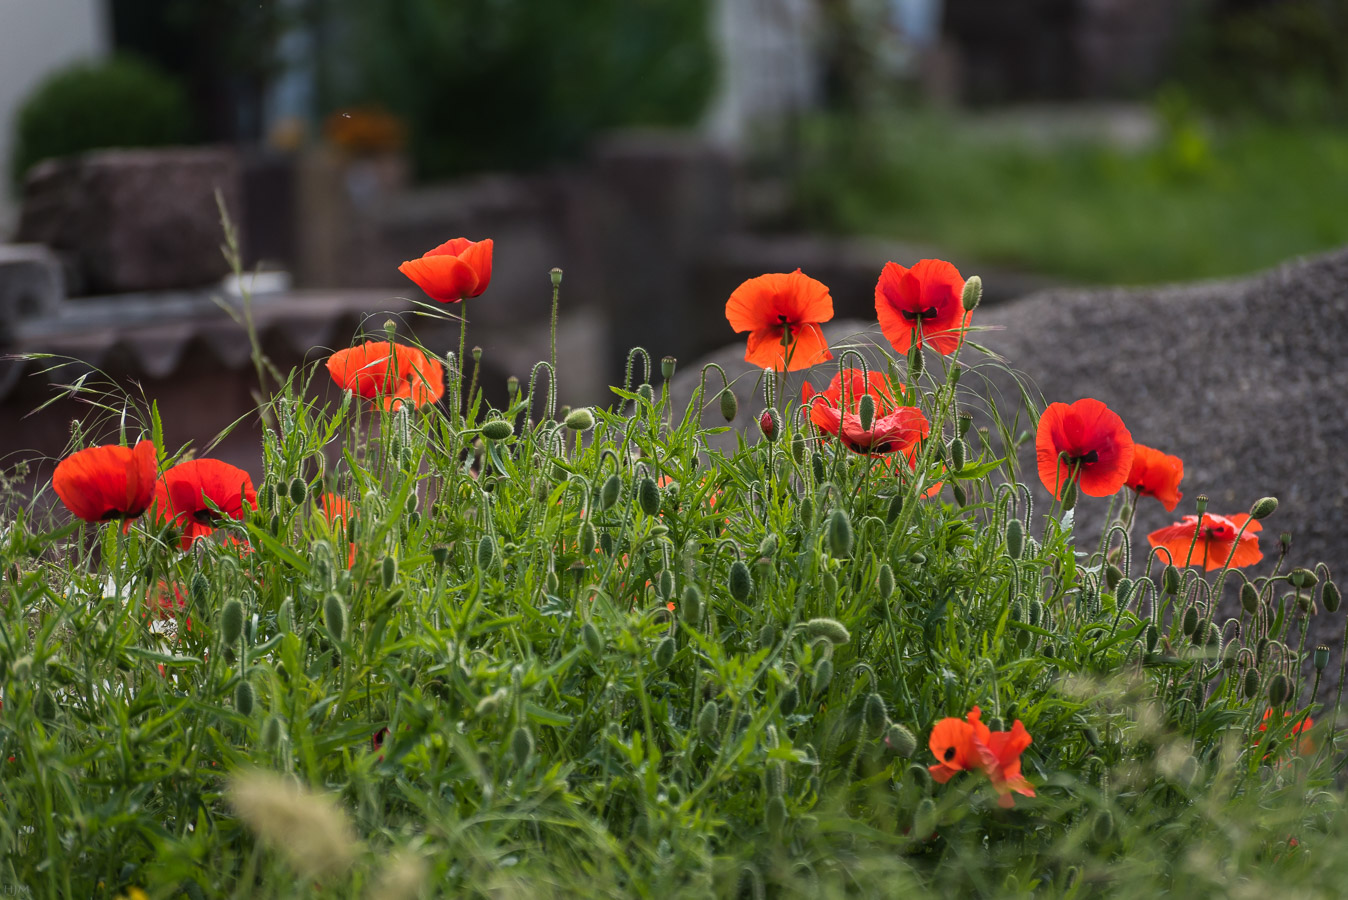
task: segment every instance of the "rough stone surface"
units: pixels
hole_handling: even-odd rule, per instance
[[[172,289],[198,286],[217,281],[229,271],[220,249],[223,236],[216,200],[217,189],[239,222],[239,170],[235,154],[224,148],[176,148],[163,150],[121,150],[99,151],[39,165],[27,179],[16,241],[46,244],[71,258],[77,282],[68,286],[72,295]]]
[[[10,245],[0,244],[0,346],[5,346],[12,338],[12,328],[18,321],[55,313],[64,296],[63,275],[60,261],[50,249],[40,245],[26,244]]]

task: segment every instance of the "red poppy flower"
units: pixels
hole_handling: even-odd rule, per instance
[[[1314,720],[1308,716],[1304,716],[1294,723],[1290,731],[1291,736],[1295,736],[1309,731],[1314,726]],[[1296,742],[1297,752],[1301,755],[1309,755],[1315,752],[1316,748],[1314,740],[1307,735]],[[1265,710],[1258,731],[1266,733],[1268,726],[1268,721],[1274,711],[1270,708]],[[1284,712],[1284,719],[1292,718],[1293,712]]]
[[[493,241],[489,239],[477,242],[462,238],[454,238],[429,251],[420,258],[402,263],[398,270],[411,279],[431,298],[443,303],[456,303],[466,298],[477,297],[486,290],[491,280],[492,268]]]
[[[322,508],[323,514],[329,526],[334,529],[341,528],[345,534],[345,524],[351,520],[356,514],[356,506],[338,494],[326,493],[322,497]],[[356,544],[352,541],[349,546],[348,563],[348,569],[353,567],[356,559],[357,551]]]
[[[964,280],[954,265],[941,260],[923,259],[909,269],[891,261],[885,264],[874,291],[876,312],[884,335],[898,353],[907,353],[914,342],[931,347],[946,356],[959,347],[971,317],[964,309],[962,299]]]
[[[1020,756],[1033,741],[1022,722],[1017,720],[1010,731],[992,731],[980,721],[981,710],[974,706],[965,722],[955,718],[943,718],[933,728],[928,745],[939,762],[928,767],[935,782],[944,784],[960,771],[978,770],[986,774],[999,796],[999,806],[1010,807],[1014,804],[1011,792],[1035,797],[1034,788],[1022,774]]]
[[[1183,495],[1178,489],[1183,476],[1183,463],[1181,459],[1141,444],[1135,444],[1133,460],[1125,485],[1141,495],[1152,496],[1159,500],[1167,511],[1173,511]]]
[[[153,497],[157,472],[156,448],[152,441],[142,440],[133,448],[114,445],[89,448],[75,452],[61,461],[53,474],[53,489],[64,505],[76,516],[88,522],[98,522],[139,517],[149,506]]]
[[[820,405],[816,410],[826,422],[822,430],[837,435],[842,443],[854,452],[870,455],[883,455],[896,452],[907,454],[930,434],[930,425],[924,414],[915,407],[898,407],[881,416],[877,414],[869,429],[863,428],[860,415],[851,412],[843,413],[834,408]]]
[[[166,471],[155,487],[155,496],[152,506],[155,517],[161,522],[169,522],[182,529],[181,547],[186,550],[193,541],[211,534],[224,518],[242,520],[245,505],[256,508],[256,496],[251,479],[246,471],[216,459],[196,459],[180,463]]]
[[[1051,403],[1040,418],[1036,441],[1039,474],[1043,485],[1059,500],[1075,472],[1080,492],[1095,497],[1110,496],[1123,486],[1131,468],[1135,442],[1119,416],[1098,400],[1086,398],[1071,404]]]
[[[939,762],[928,767],[935,782],[943,784],[959,772],[977,768],[980,764],[973,741],[976,734],[986,742],[990,733],[986,725],[980,721],[981,709],[975,706],[968,714],[967,721],[952,717],[942,719],[934,725],[929,740],[929,748]]]
[[[1179,522],[1150,533],[1148,539],[1151,546],[1164,548],[1169,554],[1169,561],[1178,566],[1203,565],[1206,571],[1227,567],[1240,568],[1258,563],[1262,558],[1257,534],[1262,528],[1260,522],[1243,513],[1226,516],[1204,513],[1201,524],[1197,515],[1187,515]]]
[[[726,318],[735,332],[749,332],[745,360],[759,367],[795,371],[832,359],[819,324],[833,318],[833,304],[827,286],[797,270],[789,274],[767,274],[746,281],[733,292],[726,304]],[[782,344],[786,341],[785,358]]]
[[[867,394],[871,396],[875,404],[877,416],[885,415],[897,405],[887,377],[884,373],[872,370],[868,372],[858,368],[848,368],[834,375],[827,388],[817,392],[807,380],[802,384],[802,403],[810,405],[812,422],[822,430],[837,436],[839,420],[824,413],[821,408],[826,407],[856,413],[858,409],[861,397]]]
[[[187,591],[179,584],[159,580],[153,589],[147,591],[145,617],[148,623],[152,618],[156,621],[150,623],[150,628],[157,633],[176,632],[176,621],[179,615],[185,611],[187,604]],[[184,623],[187,630],[191,630],[191,618],[184,616]],[[165,623],[166,627],[155,623]]]
[[[385,341],[369,341],[361,345],[336,352],[328,360],[327,367],[335,382],[344,389],[349,390],[364,398],[379,402],[387,409],[398,409],[407,400],[418,408],[437,402],[444,394],[444,373],[442,364],[415,348]]]

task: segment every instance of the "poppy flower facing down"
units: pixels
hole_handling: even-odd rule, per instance
[[[733,292],[726,304],[726,318],[736,333],[749,332],[745,360],[759,367],[795,371],[832,359],[819,323],[831,320],[834,313],[832,299],[827,286],[797,270],[789,274],[767,274],[746,281]]]
[[[369,341],[360,345],[336,352],[329,357],[327,367],[334,381],[341,387],[367,399],[378,402],[386,409],[397,410],[406,401],[418,408],[437,402],[444,395],[444,370],[440,363],[416,348],[386,341]]]
[[[1151,548],[1165,548],[1168,554],[1168,561],[1179,567],[1202,565],[1206,571],[1227,567],[1240,568],[1258,563],[1262,558],[1257,534],[1262,528],[1260,522],[1243,513],[1226,516],[1204,513],[1201,524],[1197,515],[1185,515],[1180,522],[1149,533],[1148,538]]]
[[[944,355],[952,354],[963,340],[971,315],[964,310],[962,296],[965,282],[954,265],[942,260],[923,259],[909,269],[891,261],[884,265],[875,289],[875,309],[884,335],[898,353],[907,353],[913,344],[930,347]]]
[[[247,471],[215,459],[194,459],[171,467],[156,485],[152,512],[159,521],[170,523],[182,530],[181,546],[185,551],[195,540],[210,535],[224,519],[242,520],[245,506],[256,507],[256,494]]]
[[[53,474],[53,489],[62,502],[75,516],[88,522],[100,522],[138,517],[149,507],[154,495],[157,471],[156,448],[152,441],[142,440],[133,448],[114,445],[89,448],[75,452],[61,461]]]
[[[1120,417],[1099,400],[1085,397],[1072,404],[1051,403],[1040,417],[1036,440],[1038,468],[1042,483],[1055,499],[1062,499],[1063,493],[1075,474],[1080,492],[1095,497],[1104,497],[1115,493],[1124,485],[1132,466],[1135,443]]]
[[[486,290],[491,280],[492,268],[493,241],[489,239],[477,242],[462,238],[454,238],[429,251],[420,258],[402,263],[398,270],[411,279],[431,298],[443,303],[456,303],[466,298],[478,297]]]
[[[981,771],[988,777],[999,796],[999,806],[1010,808],[1014,803],[1011,792],[1035,797],[1034,788],[1022,774],[1020,756],[1033,741],[1022,722],[1017,720],[1010,731],[992,731],[980,721],[981,709],[975,706],[964,720],[946,717],[935,724],[929,740],[929,747],[939,762],[928,767],[934,781],[944,784],[961,771]]]
[[[1173,512],[1183,495],[1178,489],[1183,476],[1183,463],[1180,458],[1140,444],[1135,444],[1133,461],[1125,485],[1140,495],[1156,497],[1167,511]]]

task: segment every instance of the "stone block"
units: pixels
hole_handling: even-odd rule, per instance
[[[9,329],[21,320],[54,315],[64,296],[64,282],[61,260],[48,248],[39,244],[0,244],[0,347],[7,343]]]

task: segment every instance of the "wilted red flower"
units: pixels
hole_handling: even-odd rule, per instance
[[[379,402],[386,409],[398,409],[406,401],[418,408],[437,402],[444,394],[444,373],[442,364],[416,348],[386,341],[369,341],[360,345],[336,352],[328,359],[327,368],[337,385],[362,397]]]
[[[1060,499],[1074,473],[1080,491],[1090,496],[1101,497],[1112,495],[1123,486],[1131,468],[1135,443],[1120,417],[1099,400],[1085,397],[1072,404],[1051,403],[1040,418],[1036,441],[1038,468],[1042,483],[1056,499]]]
[[[139,517],[149,506],[153,497],[157,472],[156,448],[152,441],[142,440],[133,448],[114,445],[89,448],[75,452],[61,461],[57,466],[52,479],[53,489],[64,505],[76,516],[88,522],[98,522]]]
[[[1183,461],[1179,458],[1141,444],[1135,444],[1133,460],[1125,485],[1140,494],[1157,498],[1167,511],[1173,511],[1183,495],[1178,489],[1183,476]]]
[[[974,770],[981,771],[988,777],[999,796],[999,806],[1010,808],[1014,803],[1011,792],[1029,796],[1036,796],[1033,787],[1021,772],[1021,754],[1033,741],[1021,721],[1017,720],[1010,731],[992,731],[980,721],[981,710],[976,706],[969,712],[966,722],[956,718],[941,719],[933,728],[929,741],[929,747],[939,762],[928,767],[935,782],[944,784],[960,771]]]
[[[821,430],[837,436],[839,419],[822,412],[824,407],[855,413],[858,409],[861,397],[867,394],[871,396],[875,404],[877,416],[885,415],[897,405],[886,374],[878,371],[865,371],[859,368],[847,368],[833,376],[827,388],[818,392],[806,380],[802,386],[802,403],[810,405],[811,419]]]
[[[1201,524],[1197,515],[1185,515],[1180,522],[1151,532],[1147,537],[1152,548],[1163,548],[1169,553],[1169,561],[1178,566],[1203,565],[1206,571],[1227,567],[1240,568],[1258,563],[1262,558],[1256,533],[1263,529],[1260,522],[1243,513],[1226,516],[1204,513]]]
[[[477,297],[486,290],[491,280],[492,268],[493,241],[489,239],[477,242],[462,238],[454,238],[429,251],[420,258],[402,263],[398,270],[411,279],[431,298],[443,303],[455,303],[467,298]]]
[[[833,304],[827,286],[797,270],[789,274],[768,274],[747,280],[732,293],[726,305],[726,318],[735,332],[749,332],[745,360],[759,367],[795,371],[832,359],[819,324],[833,318]]]
[[[877,316],[884,335],[898,353],[907,353],[914,342],[930,347],[947,356],[959,347],[971,317],[963,308],[962,296],[965,282],[954,265],[942,260],[923,259],[909,269],[891,261],[884,265],[875,289],[875,304]]]
[[[211,534],[224,518],[242,520],[245,506],[256,507],[256,496],[251,479],[246,471],[218,460],[207,458],[186,461],[170,468],[156,484],[152,512],[158,521],[171,523],[182,530],[181,547],[186,550],[193,541]]]

